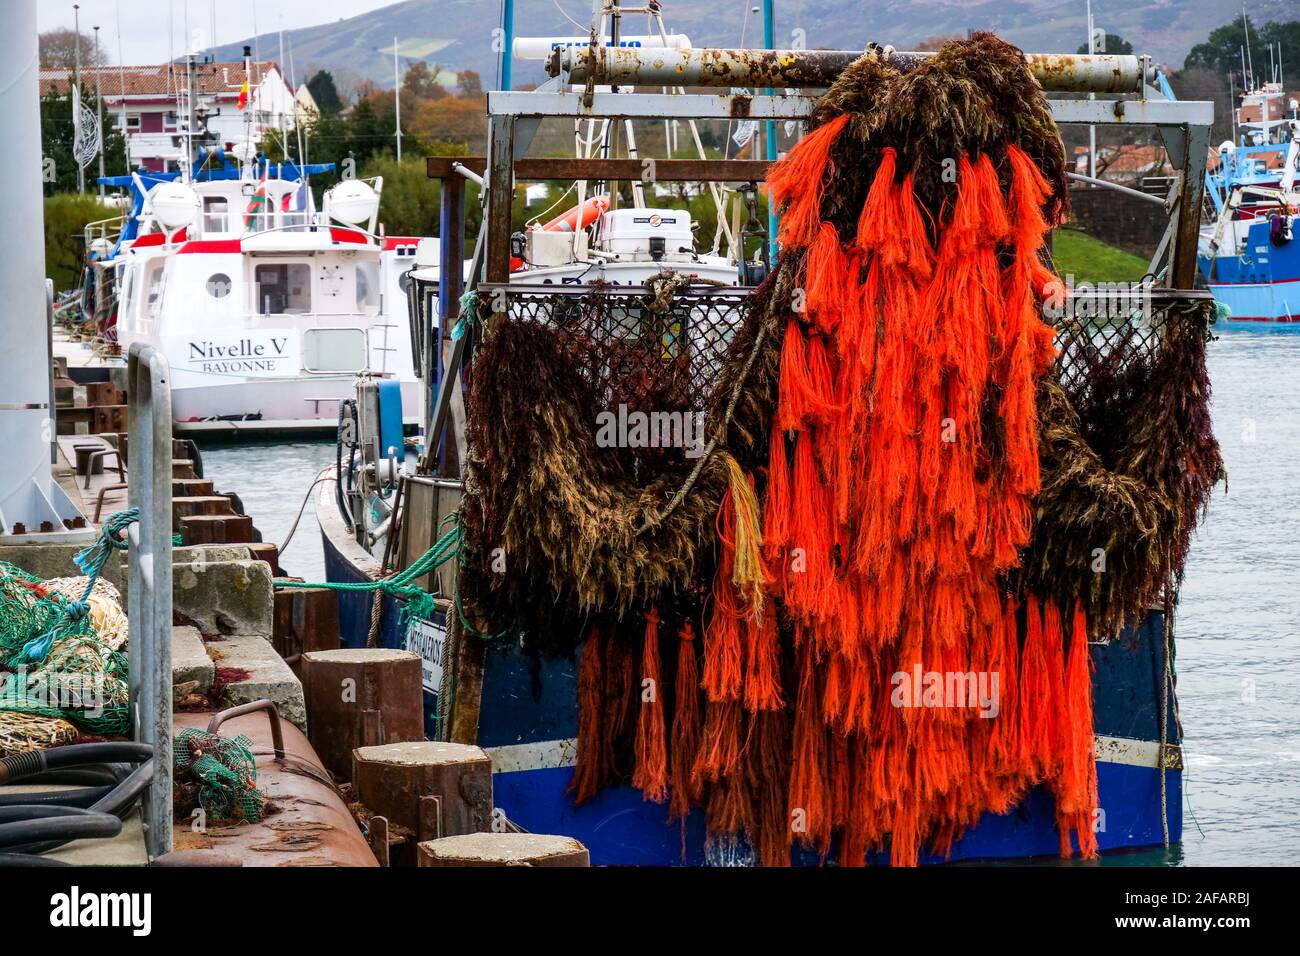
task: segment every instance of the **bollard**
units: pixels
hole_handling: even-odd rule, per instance
[[[414,834],[413,842],[393,849],[394,866],[416,866],[414,843],[486,831],[491,826],[492,802],[491,762],[486,752],[476,746],[428,741],[360,747],[353,754],[352,780],[357,800],[371,813],[386,817],[390,825],[400,826]]]
[[[542,867],[585,867],[590,865],[589,853],[583,844],[570,837],[525,833],[504,832],[500,833],[478,833],[444,838],[420,843],[418,847],[418,867],[502,867],[519,866]]]
[[[354,748],[423,740],[423,695],[420,657],[413,652],[380,648],[304,651],[301,661],[301,676],[308,715],[309,736],[327,768],[340,780],[350,779]]]

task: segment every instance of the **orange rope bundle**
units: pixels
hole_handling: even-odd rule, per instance
[[[1043,270],[1036,259],[1049,225],[1044,212],[1050,188],[1031,158],[1014,143],[995,153],[974,149],[956,159],[956,181],[937,210],[926,206],[895,148],[885,147],[848,242],[830,221],[817,220],[845,123],[832,120],[809,136],[772,170],[768,191],[792,219],[781,232],[804,306],[780,320],[785,329],[778,404],[769,448],[764,550],[777,598],[796,622],[798,649],[789,812],[806,822],[794,839],[826,854],[833,829],[843,832],[842,862],[857,862],[887,835],[893,863],[914,864],[927,846],[943,853],[986,810],[1006,811],[1037,781],[1057,792],[1064,850],[1076,828],[1082,852],[1096,852],[1087,817],[1096,801],[1084,612],[1074,608],[1068,662],[1061,608],[1029,598],[1021,614],[1002,583],[1031,535],[1032,499],[1039,487],[1036,385],[1053,361],[1053,330],[1039,315]]]
[[[726,481],[716,516],[717,552],[711,582],[694,580],[689,615],[702,623],[699,660],[692,620],[680,622],[670,741],[664,700],[642,701],[633,741],[627,738],[629,703],[635,693],[629,621],[615,622],[625,635],[589,636],[579,672],[579,758],[572,788],[580,801],[620,773],[620,757],[635,753],[634,783],[678,820],[703,805],[711,840],[747,836],[764,864],[788,864],[795,843],[851,866],[885,850],[894,864],[913,865],[927,852],[944,855],[985,812],[1007,813],[1039,783],[1055,796],[1062,854],[1098,852],[1093,823],[1097,803],[1087,619],[1082,603],[1060,604],[1055,596],[1017,593],[1011,582],[1033,531],[1035,497],[1040,490],[1038,386],[1054,362],[1054,333],[1040,310],[1046,284],[1058,281],[1039,259],[1046,235],[1062,214],[1064,156],[1042,96],[1019,51],[983,33],[951,44],[905,78],[872,52],[849,68],[819,105],[814,128],[769,174],[766,189],[781,213],[782,256],[752,318],[772,338],[769,381],[754,448],[724,452]],[[642,686],[660,687],[659,614],[650,606],[641,638]],[[988,122],[961,123],[954,103],[991,113]]]

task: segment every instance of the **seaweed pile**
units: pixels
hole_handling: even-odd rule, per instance
[[[795,845],[856,865],[885,850],[894,864],[914,864],[926,851],[942,855],[984,812],[1008,813],[1035,784],[1054,793],[1063,854],[1095,855],[1096,791],[1088,641],[1135,623],[1148,605],[1175,595],[1192,528],[1223,468],[1208,421],[1204,309],[1169,317],[1146,351],[1119,364],[1098,353],[1079,377],[1063,379],[1044,303],[1061,285],[1046,263],[1045,238],[1067,209],[1064,152],[1045,100],[1020,51],[990,34],[974,34],[901,75],[873,48],[845,71],[816,107],[809,134],[770,173],[766,188],[781,214],[778,266],[755,294],[709,388],[684,371],[650,308],[638,335],[610,337],[589,306],[550,324],[503,319],[486,337],[471,374],[462,598],[480,619],[518,632],[539,653],[580,653],[578,762],[570,792],[581,803],[611,781],[629,781],[678,818],[703,805],[711,841],[746,841],[764,864],[788,865]],[[614,402],[646,409],[706,408],[711,444],[697,465],[597,445],[592,421]],[[1108,574],[1093,574],[1096,548],[1106,551]],[[676,655],[660,646],[675,634]]]

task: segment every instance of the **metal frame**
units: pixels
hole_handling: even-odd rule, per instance
[[[130,498],[140,510],[140,520],[128,528],[129,695],[134,739],[153,746],[154,774],[144,807],[146,846],[152,860],[172,850],[172,531],[171,527],[173,462],[171,401],[168,363],[162,353],[143,343],[133,343],[128,357],[129,433],[132,437],[128,459]]]
[[[699,83],[724,85],[725,92],[672,94],[594,91],[593,82],[627,81],[665,69],[660,50],[651,62],[639,52],[597,47],[596,70],[585,70],[588,51],[557,51],[553,64],[556,76],[537,91],[494,90],[488,94],[489,146],[485,174],[485,222],[478,239],[468,288],[509,282],[512,189],[492,189],[492,183],[514,182],[519,165],[533,164],[538,172],[558,172],[563,161],[522,160],[544,117],[632,119],[806,119],[816,103],[815,94],[800,92],[752,95],[732,93],[736,75],[708,64],[745,61],[761,85],[769,84],[790,88],[817,86],[822,72],[840,69],[861,53],[845,51],[761,51],[695,50],[674,52]],[[1026,54],[1037,75],[1047,88],[1108,93],[1134,91],[1139,98],[1059,99],[1048,101],[1057,124],[1155,125],[1178,172],[1163,204],[1171,220],[1150,266],[1154,273],[1167,258],[1166,284],[1175,288],[1191,288],[1195,281],[1198,232],[1213,111],[1211,102],[1168,100],[1147,84],[1153,73],[1148,57]],[[439,379],[426,438],[435,448],[448,422],[451,399],[468,344],[465,336],[457,340]],[[459,261],[460,250],[450,241],[458,232],[443,220],[441,262]],[[448,185],[453,177],[468,175],[468,170],[429,161],[429,175]],[[581,63],[589,89],[563,89],[560,74],[573,72]],[[457,303],[441,295],[440,316],[445,327],[457,317]],[[752,160],[743,169],[723,171],[713,178],[747,180],[754,176]],[[919,64],[927,54],[887,53],[903,66]],[[619,160],[590,160],[583,167],[587,173],[602,162],[617,172]],[[714,161],[720,169],[737,161]]]

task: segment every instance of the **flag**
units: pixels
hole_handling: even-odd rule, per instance
[[[241,111],[245,109],[247,105],[249,96],[249,86],[246,78],[240,88],[237,104],[237,109]]]
[[[270,213],[274,210],[268,198],[267,175],[265,168],[260,183],[255,191],[251,196],[246,211],[244,221],[245,227],[251,229],[259,215]]]

